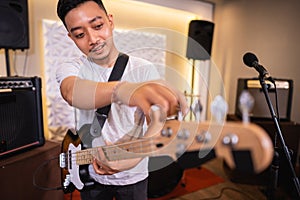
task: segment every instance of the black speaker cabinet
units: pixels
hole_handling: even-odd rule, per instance
[[[214,28],[214,23],[208,21],[198,20],[192,20],[189,25],[188,40],[186,56],[187,58],[197,60],[205,60],[210,59],[213,38]]]
[[[0,143],[0,158],[8,156],[35,147],[42,146],[45,141],[44,137],[42,109],[41,92],[41,79],[38,77],[1,77],[0,80]]]
[[[28,7],[27,0],[1,0],[0,3],[0,48],[11,49],[29,49],[29,41],[28,18]]]
[[[254,120],[272,120],[272,118],[266,99],[261,87],[260,82],[256,77],[252,79],[238,79],[237,96],[236,95],[235,114],[241,118],[242,114],[239,108],[239,98],[243,90],[248,90],[253,97],[255,101],[253,109],[250,113],[250,117]],[[274,78],[276,84],[277,92],[278,105],[279,115],[280,120],[286,121],[290,121],[292,102],[293,85],[293,81],[288,79],[278,79]],[[269,87],[268,89],[268,93],[276,114],[276,97],[275,88],[273,84],[267,80],[266,81]]]

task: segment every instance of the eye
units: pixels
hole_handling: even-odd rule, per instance
[[[97,24],[99,25],[95,25],[94,28],[94,29],[98,30],[102,28],[103,26],[103,24]]]
[[[80,34],[76,34],[75,37],[75,38],[79,39],[84,37],[84,33],[78,33]]]

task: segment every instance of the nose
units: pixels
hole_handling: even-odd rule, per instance
[[[90,30],[88,31],[89,45],[93,46],[91,45],[93,45],[97,43],[99,39],[99,37],[96,31]]]

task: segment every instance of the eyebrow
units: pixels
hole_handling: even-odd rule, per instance
[[[101,16],[97,16],[95,17],[89,21],[90,24],[98,20],[98,19],[102,19],[102,17]],[[70,32],[73,32],[77,30],[82,28],[82,26],[77,26],[79,27],[74,27],[70,29]]]

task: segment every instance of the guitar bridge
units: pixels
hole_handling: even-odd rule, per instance
[[[67,167],[66,158],[66,153],[61,153],[59,157],[59,164],[60,168],[66,168]]]

